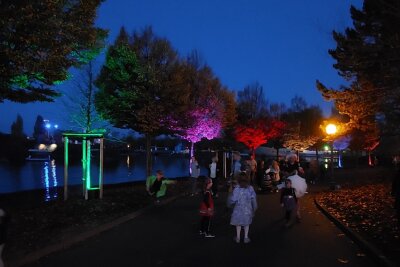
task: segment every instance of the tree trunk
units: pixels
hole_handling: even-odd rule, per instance
[[[276,148],[276,161],[280,162],[279,161],[279,148]]]
[[[192,173],[191,167],[192,159],[193,155],[194,157],[194,142],[191,142],[190,154],[189,163],[189,172],[190,176]]]
[[[193,157],[194,155],[194,142],[191,142],[190,155],[190,157]]]
[[[369,166],[373,166],[371,156],[371,151],[368,151],[368,164]]]
[[[316,148],[316,159],[319,165],[319,157],[318,148]]]
[[[151,148],[151,135],[147,134],[145,135],[146,141],[146,177],[150,176],[152,172],[152,165]]]

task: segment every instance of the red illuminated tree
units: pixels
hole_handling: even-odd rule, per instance
[[[237,125],[235,128],[235,139],[239,142],[241,142],[247,146],[251,151],[254,156],[254,154],[256,149],[263,144],[264,144],[270,139],[275,138],[281,135],[285,126],[284,122],[277,120],[271,120],[264,118],[259,119],[254,119],[250,120],[245,124]]]

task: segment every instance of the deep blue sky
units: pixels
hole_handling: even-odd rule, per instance
[[[326,50],[336,47],[331,32],[335,30],[342,31],[347,26],[351,25],[349,10],[351,4],[360,7],[363,0],[246,0],[204,0],[200,1],[182,0],[107,0],[100,8],[96,24],[110,30],[109,43],[113,41],[122,25],[130,32],[151,24],[156,34],[168,38],[181,55],[185,55],[194,49],[198,50],[204,59],[212,68],[223,84],[234,90],[239,90],[248,84],[257,81],[264,87],[265,95],[269,102],[283,102],[289,105],[291,100],[296,94],[304,97],[309,104],[317,104],[321,106],[325,114],[329,116],[331,104],[324,101],[314,86],[317,78],[327,85],[335,87],[344,82],[332,66],[334,62]],[[24,120],[24,131],[28,134],[32,134],[34,121],[39,114],[53,122],[57,122],[64,128],[68,127],[68,116],[60,98],[53,103],[19,104],[7,102],[0,104],[0,132],[9,132],[11,123],[16,119],[17,114],[21,114]],[[72,82],[66,82],[60,87],[64,90],[71,86]]]

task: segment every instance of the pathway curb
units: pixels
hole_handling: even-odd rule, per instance
[[[318,209],[329,219],[343,232],[352,240],[368,255],[380,266],[385,267],[396,267],[396,265],[390,260],[377,248],[372,244],[363,238],[357,233],[345,225],[338,219],[333,215],[318,202],[317,197],[315,197],[314,202]]]
[[[115,227],[131,220],[141,215],[152,208],[157,207],[153,203],[147,206],[136,211],[99,226],[94,229],[81,233],[75,236],[71,236],[70,238],[62,240],[59,243],[48,246],[28,254],[25,256],[17,260],[13,260],[6,262],[6,266],[20,267],[27,264],[38,260],[52,253],[66,249],[78,243],[95,236],[101,233],[109,230]],[[179,195],[165,199],[159,206],[166,205],[175,200],[185,195],[180,193]]]

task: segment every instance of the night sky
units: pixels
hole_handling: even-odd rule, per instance
[[[329,115],[331,104],[324,101],[314,85],[317,78],[330,87],[338,87],[343,81],[332,66],[334,62],[328,53],[328,49],[336,47],[332,37],[332,30],[342,31],[347,26],[351,25],[349,10],[351,4],[360,7],[362,0],[255,0],[250,1],[238,0],[204,0],[200,1],[176,0],[107,0],[100,8],[97,22],[99,26],[110,30],[108,44],[112,43],[122,25],[130,32],[151,24],[157,35],[168,38],[181,55],[186,55],[194,49],[198,50],[203,58],[225,85],[234,90],[239,90],[251,83],[257,81],[264,87],[266,97],[269,102],[283,102],[289,105],[291,100],[296,94],[304,97],[309,104],[317,104],[321,106],[325,115]],[[52,103],[19,104],[7,102],[0,104],[0,132],[10,132],[10,126],[19,113],[24,119],[24,130],[26,134],[32,134],[34,121],[39,114],[65,129],[69,128],[69,119],[61,98]],[[66,82],[58,89],[67,91],[73,82]]]

